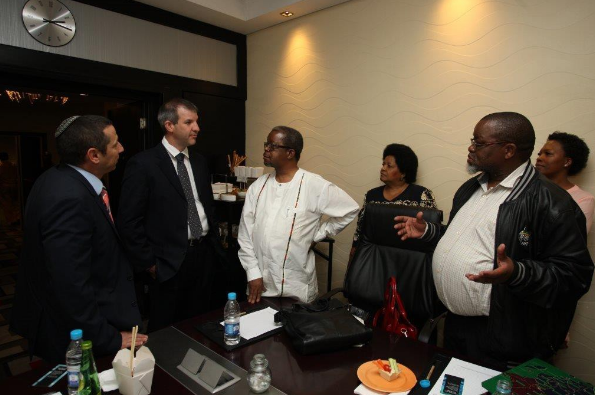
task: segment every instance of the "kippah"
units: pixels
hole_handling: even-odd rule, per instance
[[[70,117],[63,121],[56,130],[55,135],[56,139],[57,138],[77,119],[81,116],[76,115],[71,117]]]

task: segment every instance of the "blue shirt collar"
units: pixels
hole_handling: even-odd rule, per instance
[[[91,173],[79,167],[69,164],[67,165],[79,172],[91,185],[97,194],[98,195],[100,194],[104,186],[101,180]]]

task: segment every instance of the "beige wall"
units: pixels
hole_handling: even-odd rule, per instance
[[[582,136],[595,152],[595,3],[591,0],[566,1],[560,0],[489,1],[473,0],[355,0],[248,36],[247,164],[261,165],[262,145],[268,131],[279,123],[297,128],[305,136],[305,149],[300,163],[303,168],[320,174],[349,192],[360,203],[367,190],[380,184],[378,180],[382,149],[387,143],[398,142],[412,146],[420,158],[419,183],[434,191],[440,208],[449,213],[454,190],[469,177],[465,170],[467,149],[474,125],[483,115],[498,111],[516,111],[528,116],[536,128],[538,148],[544,143],[548,134],[558,129]],[[572,330],[571,349],[560,354],[557,365],[586,380],[595,382],[595,291],[595,287],[581,300]],[[354,228],[353,224],[337,238],[333,286],[341,286]],[[586,190],[595,194],[594,158],[576,181]],[[325,265],[321,262],[319,280],[323,290]],[[590,250],[595,252],[595,239],[593,231],[589,241]]]
[[[60,0],[71,10],[76,22],[76,35],[70,43],[62,47],[54,48],[42,45],[33,39],[24,28],[21,15],[25,0],[0,0],[0,43],[13,46],[113,64],[236,86],[237,85],[236,64],[237,49],[235,45],[160,25],[69,0]]]

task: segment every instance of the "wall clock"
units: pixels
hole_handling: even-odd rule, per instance
[[[45,45],[56,47],[62,46],[68,44],[74,37],[76,30],[75,20],[70,10],[64,4],[57,0],[30,0],[25,3],[22,12],[22,18],[24,26],[32,37],[37,41]]]

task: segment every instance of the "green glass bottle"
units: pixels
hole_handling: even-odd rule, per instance
[[[92,341],[86,339],[82,344],[82,357],[80,374],[81,376],[79,387],[78,395],[102,395],[98,374],[92,351]]]

